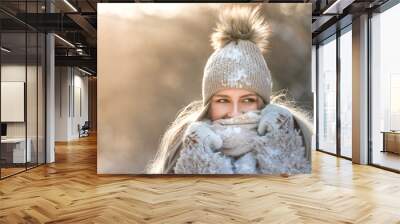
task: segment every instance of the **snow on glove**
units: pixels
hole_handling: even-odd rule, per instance
[[[303,141],[299,131],[294,128],[294,119],[292,113],[285,107],[275,104],[268,104],[261,112],[261,118],[258,129],[258,133],[262,135],[257,142],[260,143],[256,148],[255,152],[257,160],[261,173],[270,174],[284,174],[309,173],[311,169],[309,161],[305,158],[304,154],[305,150]]]
[[[185,132],[183,139],[183,148],[182,148],[178,159],[174,168],[175,173],[180,174],[213,174],[217,173],[222,174],[229,174],[233,173],[231,159],[220,152],[216,150],[222,147],[223,141],[210,127],[206,122],[198,121],[192,123]]]
[[[259,138],[256,142],[256,146],[254,152],[255,153],[260,173],[269,174],[288,174],[309,173],[311,170],[311,165],[304,155],[305,155],[305,149],[303,140],[300,134],[300,130],[296,130],[292,125],[285,125],[282,127],[275,127],[264,135],[259,137]]]
[[[205,122],[199,121],[195,122],[194,122],[190,125],[189,126],[185,132],[183,139],[184,146],[190,147],[194,146],[199,145],[213,149],[213,150],[218,149],[222,146],[222,140],[212,129],[211,131],[210,125]]]
[[[267,133],[278,130],[289,131],[294,129],[294,120],[291,112],[286,108],[282,106],[280,106],[276,104],[268,104],[261,112],[261,118],[259,123],[258,130],[257,130],[259,135],[264,135]]]
[[[254,150],[259,168],[261,173],[268,174],[288,174],[309,173],[311,170],[311,166],[310,161],[307,160],[304,155],[304,147],[302,138],[298,130],[292,130],[287,132],[282,130],[277,130],[260,137],[256,149]]]

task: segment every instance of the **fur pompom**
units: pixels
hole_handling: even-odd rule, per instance
[[[254,7],[244,6],[234,6],[225,8],[221,11],[217,25],[215,31],[211,36],[212,47],[216,50],[221,48],[233,41],[237,42],[239,40],[248,40],[252,42],[257,45],[261,52],[265,52],[267,48],[268,42],[268,37],[270,33],[270,29],[268,24],[262,16],[261,13],[261,6]]]

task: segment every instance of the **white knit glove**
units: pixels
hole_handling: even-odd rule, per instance
[[[187,129],[186,130],[183,139],[184,146],[189,147],[199,145],[206,147],[208,147],[214,150],[221,148],[221,147],[223,143],[222,139],[212,130],[211,129],[210,125],[205,122],[199,121],[191,123]]]
[[[233,173],[232,163],[230,158],[226,156],[221,152],[217,151],[223,144],[222,140],[214,131],[210,129],[210,125],[205,122],[199,121],[191,123],[185,132],[183,139],[183,148],[182,148],[178,159],[174,168],[175,173],[180,174],[225,174],[225,173],[229,174]]]
[[[305,150],[302,138],[299,130],[295,130],[294,125],[294,118],[291,112],[285,107],[275,104],[268,104],[261,112],[261,118],[258,129],[258,133],[262,136],[259,139],[255,152],[259,169],[261,173],[268,174],[286,174],[309,173],[311,169],[310,162],[305,159],[304,152]]]
[[[273,131],[280,130],[286,131],[293,130],[294,128],[294,119],[291,112],[286,108],[282,106],[280,106],[276,104],[268,104],[261,112],[261,118],[259,123],[258,130],[257,130],[259,135],[264,135]]]
[[[260,173],[267,174],[286,174],[311,173],[311,166],[310,161],[305,158],[305,150],[302,138],[298,131],[293,129],[288,131],[279,130],[268,133],[264,136],[261,136],[254,151]]]
[[[257,172],[257,161],[253,152],[248,152],[239,158],[234,162],[235,172],[235,173],[240,174],[256,174]]]

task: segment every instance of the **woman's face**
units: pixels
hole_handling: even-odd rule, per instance
[[[212,121],[220,119],[232,118],[246,112],[260,109],[262,107],[263,103],[260,97],[255,93],[247,90],[241,89],[237,89],[231,88],[233,89],[227,89],[219,91],[211,97],[209,112],[209,116]]]

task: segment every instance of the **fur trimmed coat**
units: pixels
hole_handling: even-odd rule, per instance
[[[286,174],[311,173],[311,165],[310,160],[307,156],[307,152],[303,136],[294,119],[291,112],[285,108],[278,105],[269,104],[262,111],[250,112],[234,118],[218,120],[213,122],[206,119],[194,122],[187,127],[183,139],[183,144],[173,169],[175,174]]]

